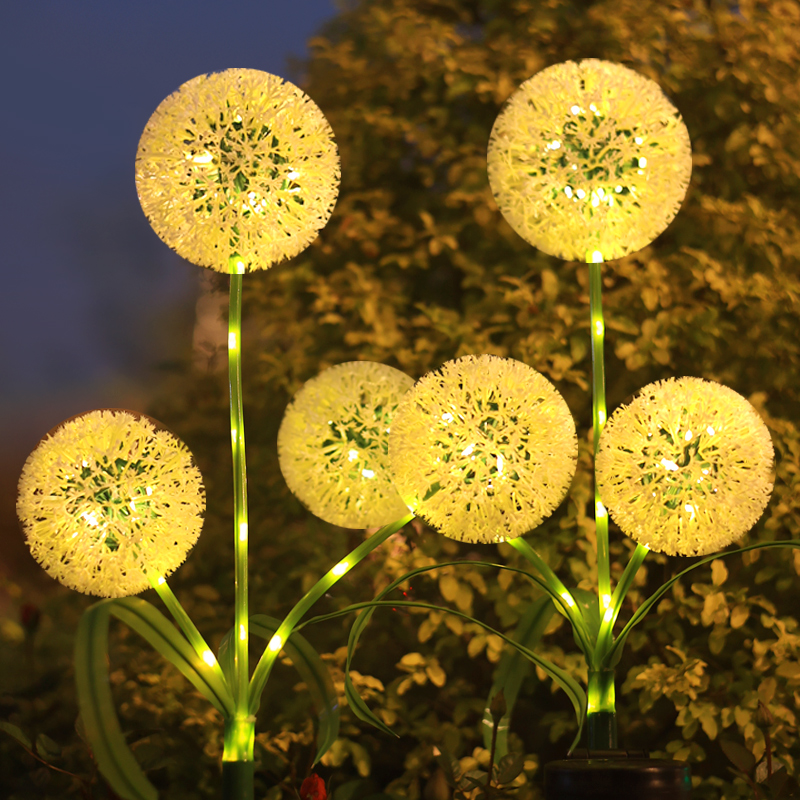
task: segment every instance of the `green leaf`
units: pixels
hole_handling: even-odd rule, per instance
[[[118,722],[109,685],[107,653],[108,637],[108,627],[112,601],[103,601],[90,607],[81,618],[76,635],[75,667],[78,701],[88,739],[91,743],[94,757],[110,786],[124,800],[156,800],[158,793],[141,770],[125,740]]]
[[[587,706],[586,693],[571,675],[517,642],[482,622],[460,611],[431,604],[406,601],[384,602],[379,599],[416,575],[446,567],[467,565],[471,568],[481,567],[503,569],[523,575],[550,595],[550,588],[540,579],[523,570],[489,562],[472,561],[466,562],[452,561],[417,568],[401,576],[384,588],[373,601],[352,605],[339,611],[313,618],[303,624],[308,624],[338,617],[356,610],[365,609],[354,622],[350,632],[345,670],[345,693],[357,717],[387,732],[391,732],[367,707],[356,691],[349,678],[350,666],[359,639],[376,608],[384,606],[394,608],[399,606],[431,609],[459,617],[473,623],[498,636],[540,667],[568,696],[573,705],[578,723],[578,731],[570,749],[574,749],[581,736]]]
[[[15,739],[26,748],[32,751],[33,749],[32,742],[20,728],[10,723],[4,721],[0,721],[0,730],[4,731]]]
[[[524,768],[525,758],[525,753],[519,753],[515,754],[509,754],[500,760],[497,770],[497,775],[496,779],[499,784],[504,784],[509,783],[516,779],[522,772]]]
[[[503,758],[507,753],[507,739],[511,716],[522,683],[531,670],[530,662],[518,650],[506,650],[500,660],[496,669],[493,683],[483,713],[482,730],[485,749],[491,749],[493,723],[490,706],[492,700],[501,690],[504,695],[507,710],[498,725],[495,743],[495,755],[498,760]],[[513,635],[514,640],[531,649],[536,646],[555,612],[555,608],[550,598],[546,596],[535,600],[522,616]]]
[[[317,751],[313,764],[317,763],[337,739],[339,731],[339,703],[328,668],[308,640],[295,631],[284,644],[282,648],[305,683],[317,712],[318,723],[317,744]],[[255,615],[250,618],[250,632],[267,640],[271,639],[282,622],[267,615]]]
[[[165,616],[149,603],[135,596],[114,600],[110,612],[144,638],[165,658],[172,663],[224,717],[234,714],[234,702],[227,684],[221,676],[201,658],[184,637]]]
[[[62,749],[53,739],[42,733],[37,735],[35,744],[38,755],[44,760],[49,762],[57,758],[61,755]]]
[[[800,541],[781,541],[779,542],[762,542],[722,553],[718,553],[702,558],[667,581],[648,598],[636,611],[620,633],[608,652],[605,667],[610,668],[616,666],[621,657],[625,642],[632,629],[640,623],[662,596],[679,580],[692,571],[716,559],[763,549],[783,548],[800,549]]]
[[[499,637],[522,653],[545,672],[568,696],[573,705],[578,723],[578,731],[570,749],[574,748],[581,735],[587,707],[586,693],[572,676],[548,660],[538,656],[531,650],[521,645],[502,633],[483,622],[462,612],[432,604],[409,601],[372,601],[353,605],[332,614],[324,615],[327,620],[359,609],[369,609],[358,617],[352,628],[348,645],[348,658],[346,666],[345,687],[349,702],[352,694],[354,701],[360,701],[356,713],[363,721],[369,722],[382,730],[390,732],[367,708],[351,684],[348,694],[349,668],[354,650],[365,623],[358,627],[359,623],[379,607],[395,608],[400,607],[409,607],[422,608],[451,614],[481,627]],[[473,567],[482,563],[469,561],[469,565]],[[318,617],[310,621],[321,621],[324,617]],[[432,569],[437,567],[429,567],[418,570]],[[367,714],[360,716],[366,708]]]
[[[749,774],[752,770],[756,763],[755,758],[751,752],[743,746],[735,742],[727,740],[720,740],[720,745],[724,753],[731,763],[738,769],[745,774]]]
[[[357,718],[372,725],[388,735],[399,738],[399,736],[387,726],[372,712],[358,693],[351,681],[348,670],[345,674],[345,695],[351,709]]]
[[[442,750],[439,755],[434,758],[441,768],[445,776],[446,782],[453,788],[457,788],[462,774],[460,763],[449,751]]]
[[[586,621],[589,635],[592,640],[596,640],[599,630],[601,621],[599,611],[598,598],[597,594],[591,591],[577,588],[569,590],[582,612],[583,616]]]
[[[186,678],[224,715],[233,712],[233,700],[226,684],[215,671],[204,662],[175,627],[149,603],[139,598],[131,597],[98,602],[84,612],[77,629],[75,649],[75,671],[79,707],[86,735],[101,771],[113,790],[125,800],[156,800],[158,793],[147,779],[128,746],[119,724],[110,690],[108,670],[108,626],[112,614],[140,635],[183,673]]]

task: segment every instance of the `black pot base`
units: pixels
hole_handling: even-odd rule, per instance
[[[644,753],[628,753],[624,751],[593,751],[585,758],[571,758],[550,763],[545,766],[545,800],[691,800],[691,778],[690,767],[684,763],[646,758]]]

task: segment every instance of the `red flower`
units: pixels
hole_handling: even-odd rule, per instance
[[[326,800],[327,794],[325,783],[322,778],[315,773],[311,773],[302,783],[299,792],[301,800]]]

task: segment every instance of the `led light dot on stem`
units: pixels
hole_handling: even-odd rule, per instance
[[[607,418],[605,394],[604,325],[602,303],[602,253],[595,251],[588,253],[590,279],[589,283],[590,293],[591,344],[592,360],[592,395],[594,454],[596,458],[599,446],[600,436]],[[608,529],[608,516],[602,503],[595,476],[594,483],[598,581],[598,596],[610,595],[610,559]]]
[[[253,761],[254,724],[246,721],[250,716],[248,710],[249,703],[248,608],[248,535],[247,488],[244,423],[242,400],[241,347],[241,299],[243,278],[241,274],[234,274],[229,277],[230,285],[228,353],[230,397],[230,425],[235,434],[231,438],[233,466],[234,513],[235,602],[234,623],[237,633],[234,646],[234,669],[232,679],[232,686],[237,718],[235,735],[225,737],[224,761]]]

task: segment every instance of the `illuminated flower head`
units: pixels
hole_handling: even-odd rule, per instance
[[[596,469],[600,498],[624,533],[653,550],[673,555],[697,556],[713,553],[739,539],[755,524],[767,505],[772,490],[773,446],[766,426],[750,403],[728,387],[696,378],[688,377],[657,382],[646,386],[629,405],[619,408],[610,418],[600,438]]]
[[[339,189],[339,160],[331,128],[317,106],[300,89],[276,76],[256,70],[232,69],[191,79],[161,103],[151,117],[140,140],[136,161],[136,184],[142,208],[157,234],[183,257],[196,264],[226,273],[265,269],[306,249],[330,217]]]
[[[164,577],[179,567],[200,534],[205,501],[201,476],[185,444],[146,417],[120,410],[96,410],[67,420],[47,435],[27,459],[20,478],[17,511],[34,558],[59,582],[78,591],[105,597],[121,597],[139,593],[151,585],[145,572]]]
[[[406,396],[397,411],[390,436],[389,453],[395,484],[407,505],[447,537],[470,542],[496,542],[520,536],[538,525],[563,500],[574,474],[577,456],[577,442],[574,422],[565,401],[545,377],[521,362],[489,355],[470,355],[446,363],[438,370],[423,376]]]
[[[278,435],[278,453],[281,470],[289,488],[315,515],[332,524],[353,528],[380,526],[397,520],[409,512],[392,484],[388,464],[388,438],[394,415],[401,398],[413,384],[413,380],[401,371],[379,363],[361,361],[340,364],[326,370],[306,383],[296,395],[286,411]]]
[[[496,200],[507,221],[522,238],[546,253],[568,260],[593,260],[598,251],[606,261],[640,250],[658,236],[674,218],[686,193],[691,173],[691,150],[688,132],[679,114],[655,82],[621,65],[589,58],[579,62],[567,62],[547,68],[529,79],[513,94],[492,128],[488,156],[489,181]]]

